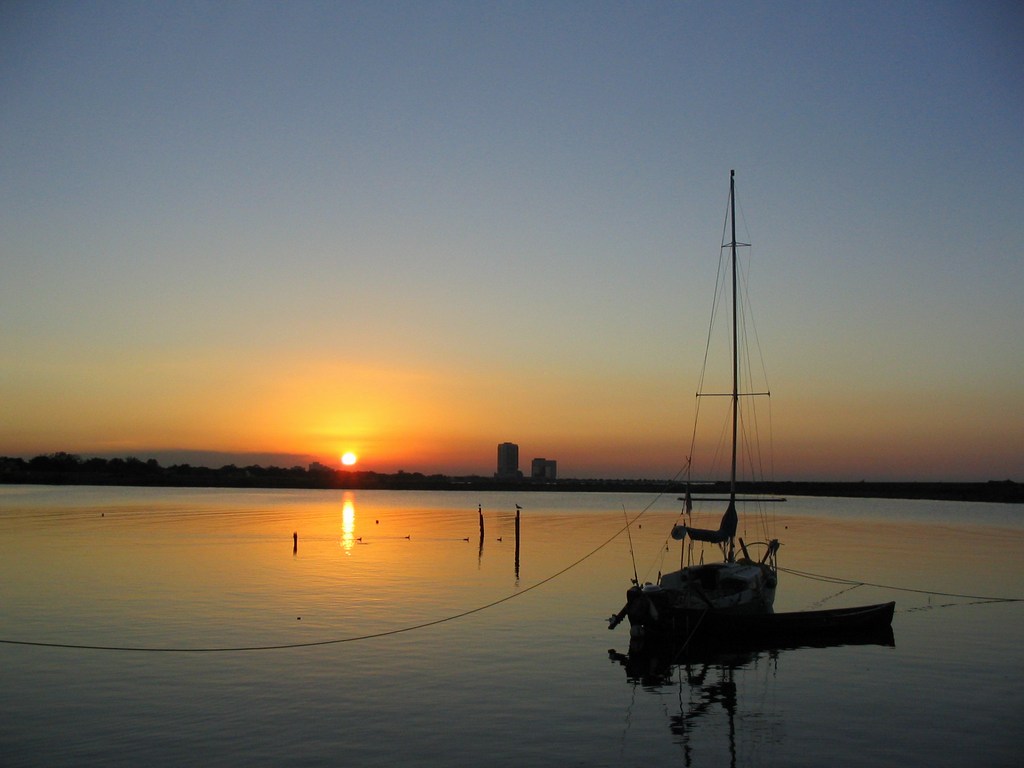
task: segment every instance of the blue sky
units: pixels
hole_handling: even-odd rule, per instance
[[[772,380],[778,473],[787,477],[1022,479],[1021,338],[1024,13],[1013,3],[13,3],[0,6],[0,371],[0,454],[206,451],[317,456],[357,447],[367,468],[491,472],[496,443],[513,439],[525,455],[556,457],[563,475],[664,476],[679,468],[687,443],[730,170],[736,168],[744,238],[753,243],[752,293]]]

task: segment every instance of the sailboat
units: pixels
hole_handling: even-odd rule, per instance
[[[726,395],[731,399],[731,468],[726,508],[717,529],[695,527],[687,523],[673,525],[671,536],[687,550],[686,541],[719,544],[724,558],[719,562],[680,564],[680,569],[659,575],[657,583],[639,584],[637,579],[627,591],[627,604],[608,620],[612,630],[625,618],[629,620],[631,653],[665,644],[729,643],[746,647],[770,647],[775,644],[813,644],[845,634],[856,640],[855,634],[890,628],[895,603],[848,608],[784,613],[773,612],[778,578],[777,554],[781,543],[775,538],[759,543],[765,548],[760,558],[753,558],[746,542],[737,536],[739,517],[736,504],[747,500],[737,495],[737,469],[740,398],[768,394],[740,391],[737,283],[737,248],[743,246],[736,238],[735,170],[730,172],[728,215],[731,226],[731,240],[722,246],[729,249],[731,286],[731,348],[732,388]],[[694,499],[687,484],[683,513],[688,522]]]

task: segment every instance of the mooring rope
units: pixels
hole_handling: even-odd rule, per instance
[[[912,588],[854,580],[780,567],[777,570],[799,577],[831,583],[849,585],[857,587],[864,586],[926,595],[976,600],[990,602],[1024,602],[1024,598],[1018,597],[1007,597],[985,596],[945,592]]]
[[[592,550],[560,570],[532,585],[486,604],[452,615],[408,626],[355,636],[323,640],[281,644],[226,647],[201,647],[195,648],[179,647],[125,646],[73,643],[64,643],[0,638],[0,644],[74,650],[154,653],[219,653],[288,650],[333,645],[370,640],[419,630],[457,620],[490,609],[528,593],[560,577],[598,553],[617,538],[646,511],[646,509]]]
[[[125,646],[9,639],[0,637],[0,644],[6,645],[77,650],[154,653],[229,653],[299,649],[364,641],[416,631],[458,620],[485,611],[522,596],[555,580],[600,552],[642,517],[665,494],[663,489],[646,507],[608,538],[593,549],[565,567],[534,584],[483,605],[441,618],[389,630],[341,638],[293,643],[224,647],[195,647]],[[1024,602],[1024,598],[983,596],[918,589],[854,580],[779,567],[778,570],[799,577],[856,587],[863,586],[928,595],[991,602]]]

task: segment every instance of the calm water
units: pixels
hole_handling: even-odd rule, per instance
[[[425,493],[0,487],[0,640],[169,650],[105,650],[0,643],[0,761],[1,765],[443,765],[542,766],[761,765],[1020,765],[1024,740],[1018,723],[1024,708],[1024,604],[925,593],[1024,598],[1024,510],[1005,506],[935,502],[796,499],[775,511],[781,567],[887,586],[848,587],[783,573],[777,599],[778,611],[896,600],[895,645],[790,650],[675,670],[660,678],[632,679],[607,650],[627,648],[627,627],[609,633],[604,619],[620,608],[634,568],[622,522],[654,503],[631,531],[641,579],[678,564],[678,549],[664,550],[665,536],[676,515],[676,500],[648,495]],[[523,505],[521,555],[516,570],[514,516],[516,503]],[[484,505],[485,534],[480,544],[477,504]]]

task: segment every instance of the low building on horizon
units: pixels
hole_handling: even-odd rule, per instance
[[[557,461],[544,458],[533,458],[531,466],[531,479],[537,481],[552,482],[557,480]]]

